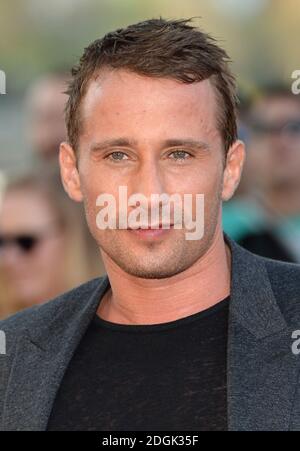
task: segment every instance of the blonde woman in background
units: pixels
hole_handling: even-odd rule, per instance
[[[49,173],[27,174],[10,181],[5,188],[0,213],[0,287],[2,287],[0,297],[0,317],[8,316],[17,311],[48,300],[90,279],[103,274],[103,267],[99,261],[98,249],[93,243],[87,231],[81,206],[73,203],[68,199],[63,189],[58,174]]]

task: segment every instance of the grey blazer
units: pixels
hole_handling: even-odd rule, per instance
[[[228,345],[228,419],[230,431],[283,430],[300,430],[300,355],[295,352],[293,332],[300,329],[300,266],[271,260],[256,256],[225,237],[232,251],[232,274]],[[108,277],[92,280],[40,306],[28,309],[0,322],[0,329],[6,333],[6,354],[0,355],[0,430],[46,430],[52,406],[64,373],[77,346],[95,314],[101,297],[109,285]]]

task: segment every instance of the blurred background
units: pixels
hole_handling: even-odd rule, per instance
[[[239,117],[239,135],[247,144],[247,161],[241,185],[233,200],[224,205],[223,218],[226,233],[253,252],[273,258],[300,263],[300,95],[292,94],[292,73],[300,67],[300,1],[291,0],[54,0],[47,2],[36,0],[2,0],[0,8],[0,68],[6,75],[6,95],[0,95],[0,318],[26,307],[42,302],[93,277],[103,274],[104,269],[98,252],[87,231],[81,206],[70,202],[62,189],[57,166],[58,145],[65,137],[63,110],[66,97],[63,93],[71,66],[76,62],[87,45],[107,32],[152,17],[179,18],[196,16],[195,23],[215,37],[228,52],[238,81],[240,102]]]

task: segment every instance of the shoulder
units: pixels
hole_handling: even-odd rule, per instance
[[[38,339],[37,344],[43,346],[43,341],[46,342],[56,339],[57,343],[61,343],[58,338],[68,327],[70,323],[76,326],[85,315],[89,315],[98,301],[98,292],[101,296],[102,289],[107,285],[104,282],[105,278],[100,277],[89,281],[41,305],[26,309],[4,320],[0,321],[0,424],[1,422],[1,405],[8,382],[11,369],[19,342],[30,334],[30,338],[35,335]],[[25,362],[27,355],[23,356],[23,362]]]

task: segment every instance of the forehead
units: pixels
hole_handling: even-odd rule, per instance
[[[207,133],[216,132],[216,104],[215,91],[209,80],[188,84],[172,79],[148,77],[124,70],[104,71],[90,82],[81,108],[81,115],[83,126],[83,132],[89,134],[96,128],[100,131],[107,132],[132,133],[143,132],[159,134],[160,132],[180,127],[181,131],[201,130]]]

